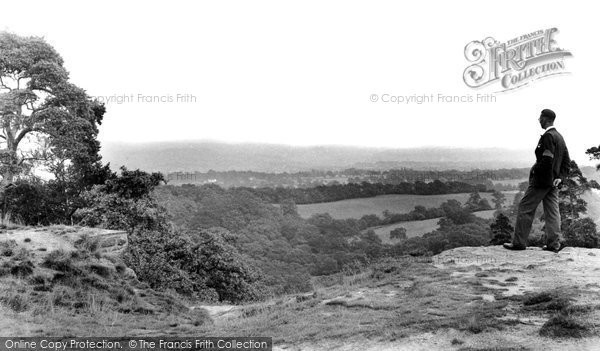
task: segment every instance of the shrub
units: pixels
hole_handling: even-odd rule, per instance
[[[24,261],[20,262],[16,265],[11,268],[10,273],[14,276],[21,277],[25,277],[30,275],[34,273],[33,272],[34,265],[31,261],[27,260],[28,261]]]
[[[551,317],[542,327],[538,333],[543,336],[554,337],[582,338],[588,334],[588,327],[574,319],[572,315],[565,313],[560,313]]]
[[[48,225],[55,217],[52,210],[56,205],[53,200],[48,188],[44,186],[41,182],[36,182],[18,181],[11,187],[7,189],[4,199],[4,206],[10,209],[12,218],[28,225],[38,225],[36,224]]]
[[[567,224],[565,229],[563,227],[563,233],[565,240],[565,244],[569,246],[589,248],[599,248],[600,238],[597,231],[596,225],[592,219],[588,217],[574,220]]]
[[[0,302],[11,309],[16,312],[22,312],[28,309],[28,303],[25,295],[21,293],[15,292],[10,292],[4,296],[0,297]]]
[[[132,231],[137,228],[142,228],[150,230],[165,230],[167,226],[167,217],[165,209],[158,205],[155,199],[150,195],[154,188],[164,181],[162,174],[158,173],[150,174],[139,170],[131,171],[121,166],[121,174],[110,178],[104,184],[95,186],[90,190],[84,193],[83,198],[87,206],[77,209],[74,214],[80,225]]]
[[[0,244],[0,256],[9,257],[13,256],[17,245],[16,241],[12,240],[8,240],[6,241],[1,241]]]
[[[108,278],[111,276],[112,272],[110,268],[110,267],[97,263],[93,263],[86,266],[87,270],[96,274],[104,278]]]
[[[59,249],[51,252],[47,255],[42,263],[42,266],[48,268],[64,273],[75,273],[81,271],[75,265],[72,258],[72,254],[63,250]]]
[[[130,242],[125,258],[127,265],[133,269],[140,280],[147,282],[151,287],[161,289],[173,289],[178,292],[207,299],[217,298],[221,301],[237,302],[257,299],[261,297],[258,272],[249,265],[247,259],[238,253],[236,249],[229,243],[230,235],[227,231],[220,229],[204,230],[188,233],[173,229],[166,232],[161,232],[145,230],[137,230],[130,238]]]
[[[399,227],[392,230],[389,234],[389,238],[392,240],[405,240],[407,237],[407,233],[406,228],[403,227]]]
[[[74,246],[78,249],[87,251],[91,253],[95,253],[98,249],[100,245],[99,242],[100,242],[98,237],[92,237],[87,234],[83,234],[79,239],[74,242]]]

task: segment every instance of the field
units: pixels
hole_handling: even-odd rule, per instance
[[[298,212],[302,218],[307,218],[318,213],[329,213],[334,219],[359,218],[365,215],[374,214],[381,215],[384,210],[388,210],[393,213],[407,213],[414,209],[415,206],[419,205],[427,207],[437,207],[447,200],[454,199],[464,204],[469,196],[468,192],[458,194],[430,195],[385,195],[368,198],[352,199],[333,202],[302,205],[298,205]],[[516,191],[508,191],[504,193],[506,197],[506,205],[511,204]],[[479,193],[482,197],[488,199],[491,205],[491,193]]]
[[[494,185],[498,184],[511,185],[518,186],[519,184],[528,180],[527,178],[521,178],[517,179],[513,179],[497,180],[492,180],[492,182]]]
[[[438,228],[437,221],[438,223],[439,218],[420,221],[411,221],[370,228],[372,230],[381,238],[384,243],[395,243],[389,239],[389,234],[392,230],[403,226],[407,231],[407,237],[412,237],[419,236],[432,231]],[[600,225],[600,190],[592,190],[592,192],[585,193],[582,197],[587,203],[588,210],[587,212],[587,216],[593,219],[597,225]],[[488,211],[480,211],[473,214],[481,218],[492,218],[495,211],[493,209]]]
[[[439,218],[436,218],[419,221],[411,221],[396,223],[384,226],[369,228],[369,230],[373,230],[381,239],[385,243],[396,243],[396,241],[390,240],[389,237],[390,231],[396,228],[404,227],[406,230],[407,237],[411,237],[420,236],[426,233],[436,230],[438,227]],[[492,218],[495,210],[490,210],[488,211],[480,211],[473,214],[481,218]]]

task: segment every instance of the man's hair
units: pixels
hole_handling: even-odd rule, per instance
[[[541,111],[541,117],[546,117],[552,121],[553,123],[554,119],[555,121],[556,115],[552,110],[548,109],[545,109]]]

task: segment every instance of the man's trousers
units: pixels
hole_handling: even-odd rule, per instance
[[[543,205],[545,222],[546,245],[551,248],[558,248],[560,237],[560,224],[561,220],[560,216],[559,207],[558,188],[554,187],[534,187],[530,185],[527,189],[519,204],[514,236],[513,237],[513,245],[519,247],[526,247],[534,216],[539,203],[543,201]]]

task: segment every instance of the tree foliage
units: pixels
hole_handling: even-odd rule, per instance
[[[75,217],[79,220],[78,224],[87,226],[126,230],[131,233],[137,228],[164,231],[167,227],[167,219],[166,210],[158,204],[151,194],[155,187],[164,181],[162,174],[158,173],[149,173],[138,170],[130,171],[125,167],[121,167],[121,175],[112,174],[104,184],[95,186],[83,195],[86,206],[79,209],[75,212]]]
[[[495,245],[500,245],[507,242],[510,242],[514,231],[514,227],[510,224],[510,220],[507,216],[502,213],[499,213],[496,218],[494,222],[490,226],[490,233],[491,237],[490,244]]]
[[[587,202],[581,197],[585,192],[597,186],[595,183],[590,183],[582,173],[575,161],[571,161],[569,173],[565,179],[563,179],[563,184],[559,191],[560,211],[563,226],[568,226],[572,221],[577,219],[587,211]]]
[[[591,160],[600,160],[600,146],[595,146],[586,150],[586,154],[589,156]],[[597,164],[596,167],[597,170],[600,170],[600,164]]]
[[[96,138],[105,112],[104,106],[91,99],[84,90],[69,82],[69,75],[59,54],[40,37],[24,37],[0,31],[0,197],[3,213],[15,210],[8,207],[12,201],[5,199],[7,189],[20,180],[18,185],[26,187],[15,192],[20,195],[36,187],[34,170],[41,168],[53,174],[55,179],[46,195],[52,196],[54,209],[61,212],[53,217],[67,221],[80,203],[79,194],[93,185],[102,183],[108,173],[108,167],[101,164],[99,153],[100,145]],[[29,214],[19,214],[26,218],[34,218]],[[33,182],[31,186],[25,185],[28,180]]]
[[[492,192],[492,201],[494,204],[494,208],[497,210],[501,209],[506,199],[505,195],[501,192],[496,190]]]
[[[391,231],[390,232],[389,236],[391,240],[405,240],[407,237],[407,233],[406,228],[402,227],[397,227],[399,228],[396,228]]]
[[[565,240],[565,244],[569,246],[573,246],[589,248],[596,248],[600,247],[600,238],[597,231],[597,226],[591,218],[587,217],[574,220],[563,230],[563,235]]]

